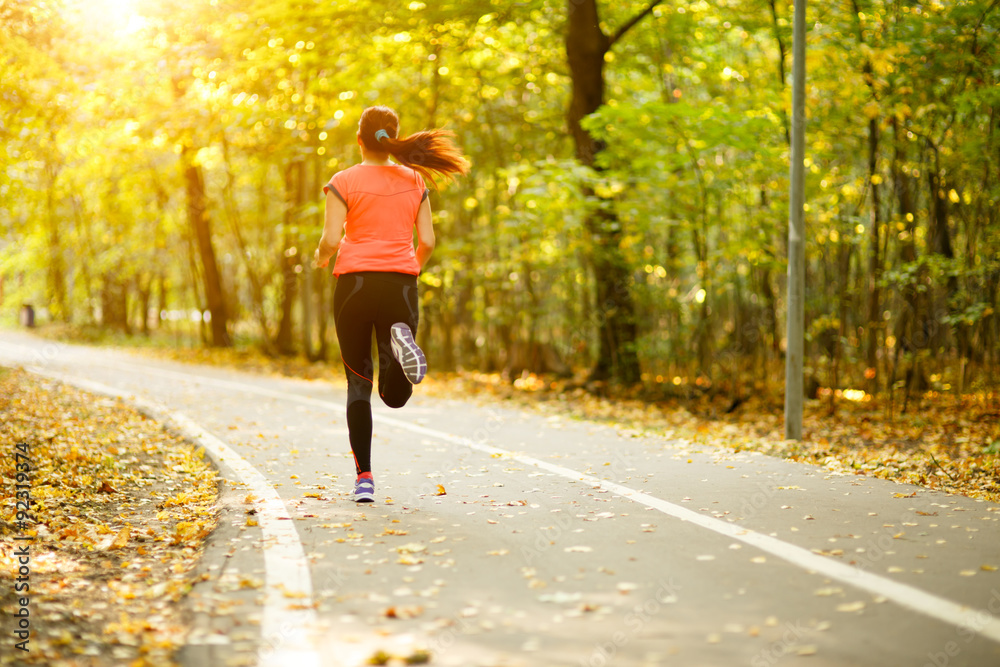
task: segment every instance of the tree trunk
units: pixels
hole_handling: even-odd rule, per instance
[[[212,241],[211,222],[207,204],[203,174],[200,166],[194,163],[195,149],[185,145],[182,150],[181,161],[186,190],[188,218],[197,244],[202,266],[203,285],[208,309],[211,316],[211,346],[216,347],[227,347],[232,345],[228,330],[228,320],[221,278]]]
[[[590,258],[594,271],[600,349],[596,365],[591,374],[592,380],[614,380],[627,384],[637,383],[640,379],[640,367],[636,348],[637,334],[635,307],[631,291],[631,273],[619,246],[622,234],[621,224],[610,200],[604,200],[588,216],[585,223],[591,241]],[[603,105],[605,85],[604,71],[605,57],[612,45],[655,6],[656,2],[622,27],[614,37],[609,37],[601,28],[595,0],[569,0],[566,50],[572,83],[572,96],[567,115],[568,126],[575,142],[577,159],[586,166],[595,167],[595,158],[605,146],[581,127],[581,120]],[[585,193],[588,198],[596,196],[589,187]]]
[[[261,344],[264,350],[268,355],[272,355],[274,351],[272,346],[270,328],[265,307],[264,290],[260,277],[251,260],[251,256],[243,232],[243,222],[237,202],[233,186],[235,179],[232,169],[228,142],[224,132],[221,139],[226,173],[226,181],[223,191],[223,196],[227,217],[230,223],[240,256],[247,274],[250,285],[250,294],[251,306],[261,331]],[[266,212],[262,207],[256,214],[266,217]]]
[[[787,47],[782,37],[779,24],[779,14],[776,5],[776,0],[769,0],[772,19],[772,25],[776,42],[778,48],[777,71],[779,79],[779,84],[782,91],[785,89],[787,79],[785,62],[787,58]],[[791,137],[789,119],[783,108],[779,111],[787,145],[791,147]]]
[[[55,166],[48,164],[47,169],[48,180],[46,196],[46,213],[49,230],[48,265],[48,292],[49,307],[53,318],[61,320],[68,323],[71,319],[66,290],[66,266],[61,244],[60,221],[57,216],[55,199],[58,170]]]
[[[869,124],[868,148],[869,158],[869,181],[871,189],[872,203],[870,218],[868,277],[868,313],[866,329],[866,352],[867,366],[866,373],[868,393],[876,394],[879,386],[877,375],[878,330],[882,322],[879,284],[882,270],[880,228],[882,223],[878,163],[879,137],[879,123],[877,118],[871,118]]]
[[[147,277],[145,281],[138,279],[139,303],[140,311],[139,315],[140,321],[140,328],[143,335],[148,337],[150,333],[150,320],[149,315],[153,284],[152,277]]]
[[[328,270],[323,270],[319,275],[317,291],[318,299],[317,313],[318,331],[318,349],[316,355],[317,360],[325,361],[329,358],[328,322],[332,308],[332,293],[328,297],[328,292],[332,292],[333,279],[328,274]],[[317,185],[323,182],[324,161],[318,159],[313,162],[314,172],[313,183]],[[317,226],[322,227],[324,220],[324,215],[321,211],[316,217]]]
[[[302,161],[297,161],[288,165],[285,172],[285,200],[283,242],[281,248],[280,264],[282,268],[282,294],[280,323],[275,342],[276,350],[283,355],[290,355],[294,353],[293,333],[293,309],[297,290],[299,258],[298,253],[298,242],[295,223],[299,204],[298,197],[299,189],[295,184],[302,179]]]
[[[303,278],[301,305],[302,313],[302,339],[303,353],[307,359],[314,360],[313,330],[314,302],[314,294],[313,271],[307,256],[305,261],[300,263],[299,270]],[[296,212],[306,202],[307,177],[306,160],[300,160],[298,170],[298,177],[296,185]],[[297,259],[303,259],[297,255]]]
[[[906,137],[902,134],[895,117],[892,122],[895,146],[891,172],[897,201],[897,207],[903,226],[902,235],[899,246],[898,257],[901,266],[913,265],[917,258],[915,239],[916,226],[915,221],[916,210],[914,204],[911,178],[905,169],[906,153]],[[922,322],[923,314],[921,303],[922,298],[917,287],[923,279],[924,271],[922,267],[916,276],[902,285],[900,295],[903,302],[894,323],[895,353],[889,384],[891,393],[899,373],[899,360],[902,354],[913,355],[926,343],[917,334],[917,326]],[[911,366],[904,376],[914,371],[915,366]]]
[[[927,143],[932,152],[933,162],[927,170],[931,204],[928,240],[928,246],[931,251],[949,260],[954,259],[954,254],[948,222],[948,202],[946,189],[947,185],[942,181],[939,148],[928,138]],[[940,312],[950,311],[950,299],[958,289],[957,279],[953,273],[946,282],[946,291],[943,297],[944,304],[940,307],[934,306],[933,322],[928,323],[928,328],[934,334],[931,342],[936,350],[946,345],[948,328],[941,322]]]
[[[120,331],[126,334],[131,334],[128,313],[128,285],[121,277],[112,272],[104,275],[101,293],[101,322],[102,326]]]

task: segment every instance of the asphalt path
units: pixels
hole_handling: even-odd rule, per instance
[[[1000,505],[765,457],[638,434],[541,411],[531,412],[478,402],[422,398],[418,387],[408,407],[393,411],[376,402],[373,456],[377,502],[358,506],[350,500],[354,477],[343,407],[345,391],[341,383],[268,377],[225,369],[158,361],[117,351],[54,343],[19,332],[0,332],[0,365],[14,365],[100,393],[121,396],[203,446],[223,473],[219,528],[210,537],[200,567],[204,577],[183,604],[195,628],[179,658],[185,666],[220,665],[352,666],[365,664],[377,653],[417,661],[425,652],[433,665],[478,666],[845,665],[934,666],[1000,666]]]

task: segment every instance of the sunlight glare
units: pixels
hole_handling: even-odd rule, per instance
[[[78,6],[86,18],[97,23],[107,30],[119,36],[130,36],[140,31],[146,24],[146,20],[139,14],[137,4],[142,0],[78,0]]]

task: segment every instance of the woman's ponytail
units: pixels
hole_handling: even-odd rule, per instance
[[[362,115],[358,133],[362,141],[369,150],[388,153],[400,163],[417,171],[436,188],[435,174],[452,180],[456,174],[466,174],[470,166],[461,151],[453,141],[454,133],[448,130],[438,129],[418,132],[403,138],[395,138],[398,131],[398,118],[392,110],[383,106],[366,108]]]

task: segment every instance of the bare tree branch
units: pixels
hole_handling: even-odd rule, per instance
[[[612,48],[616,42],[620,39],[639,22],[653,11],[655,7],[662,3],[663,0],[654,0],[647,8],[621,26],[610,39],[608,46],[608,51]]]

